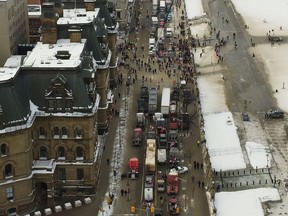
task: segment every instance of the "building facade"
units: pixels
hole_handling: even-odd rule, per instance
[[[3,196],[0,197],[0,215],[11,215],[28,213],[38,205],[52,204],[57,196],[91,195],[96,193],[103,143],[98,141],[99,127],[101,123],[104,129],[108,129],[107,116],[107,110],[102,109],[108,106],[109,75],[112,55],[108,45],[107,34],[108,30],[100,16],[100,8],[88,11],[84,8],[74,10],[64,9],[62,18],[57,11],[54,3],[43,3],[41,7],[42,41],[37,43],[31,52],[25,56],[11,56],[1,69],[0,80],[0,163],[2,171],[0,175],[0,191]]]
[[[29,29],[28,24],[27,0],[17,0],[13,1],[5,0],[0,2],[0,18],[1,22],[0,27],[0,48],[1,52],[0,57],[0,66],[3,66],[8,57],[9,57],[13,54],[17,54],[17,45],[23,43],[27,43],[29,39],[28,38],[29,33],[28,30]]]

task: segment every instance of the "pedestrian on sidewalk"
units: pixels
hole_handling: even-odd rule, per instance
[[[200,188],[201,183],[199,179],[198,184],[198,188]]]
[[[197,167],[196,168],[197,164],[195,160],[194,160],[193,164],[194,162],[194,169],[198,168]]]
[[[124,192],[125,196],[127,196],[127,192],[128,193],[126,189]]]
[[[200,165],[198,161],[197,163],[197,168],[198,170]]]
[[[192,176],[192,183],[194,183],[195,178],[196,177]]]
[[[108,157],[107,159],[106,162],[107,160],[107,165],[111,164],[110,163],[110,161]]]
[[[121,189],[121,196],[125,195],[124,194],[124,189]]]
[[[202,182],[202,187],[204,190],[204,182]]]

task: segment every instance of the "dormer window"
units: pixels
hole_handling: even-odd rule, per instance
[[[0,148],[1,152],[1,156],[6,156],[8,153],[8,148],[7,144],[3,143],[3,145],[2,143]]]
[[[61,74],[57,74],[55,78],[52,81],[49,88],[45,90],[45,100],[46,112],[62,112],[60,113],[67,112],[73,112],[73,96],[72,91],[70,91],[65,88],[67,81],[67,79]]]

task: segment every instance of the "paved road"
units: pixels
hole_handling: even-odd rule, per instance
[[[136,122],[135,118],[137,110],[137,98],[140,92],[140,88],[143,84],[148,87],[155,87],[160,84],[160,93],[163,87],[172,87],[173,82],[177,82],[181,74],[178,68],[178,62],[173,63],[170,69],[178,71],[175,76],[168,77],[164,69],[160,69],[156,59],[152,59],[148,62],[148,44],[150,20],[146,18],[147,12],[150,17],[150,9],[149,1],[144,1],[136,0],[135,11],[136,15],[139,16],[138,7],[142,13],[140,17],[140,23],[144,28],[138,27],[138,33],[132,31],[129,36],[127,42],[135,42],[137,47],[136,54],[137,58],[150,65],[152,69],[156,69],[157,73],[146,72],[143,66],[138,67],[133,59],[133,50],[126,50],[129,57],[125,62],[129,64],[129,68],[119,67],[119,73],[123,73],[124,83],[128,76],[135,79],[135,74],[131,73],[131,68],[135,69],[138,79],[130,86],[128,91],[124,84],[118,86],[115,95],[117,101],[115,109],[120,110],[120,117],[115,117],[111,120],[109,132],[106,137],[105,148],[99,180],[98,190],[96,196],[92,198],[93,202],[89,205],[85,205],[81,208],[70,211],[66,211],[56,215],[68,215],[70,216],[83,214],[88,215],[95,215],[99,210],[101,202],[106,200],[105,193],[111,189],[109,181],[114,181],[114,185],[116,191],[111,190],[115,195],[115,199],[113,205],[114,211],[114,215],[122,215],[129,214],[131,205],[137,206],[139,216],[150,214],[145,211],[142,204],[143,182],[143,170],[145,146],[139,147],[132,147],[131,144],[133,129]],[[193,160],[203,164],[201,146],[198,147],[196,143],[200,138],[198,114],[195,106],[191,103],[188,107],[188,111],[193,117],[191,124],[192,129],[187,136],[180,138],[183,144],[181,148],[182,156],[181,164],[189,167],[189,173],[180,177],[180,189],[178,197],[182,211],[182,215],[187,215],[191,213],[194,215],[208,216],[209,214],[207,199],[204,188],[198,186],[198,182],[205,182],[203,169],[194,169],[193,164]],[[138,180],[132,181],[115,179],[111,174],[114,168],[111,164],[107,165],[106,158],[109,158],[111,163],[117,160],[113,151],[113,145],[116,145],[121,142],[122,155],[119,163],[120,167],[117,171],[118,175],[128,170],[128,159],[133,156],[139,157],[140,163],[140,175]],[[171,26],[175,25],[174,31],[175,37],[173,40],[178,42],[177,27],[179,23],[179,14],[184,8],[183,2],[181,6],[178,10],[174,9],[176,14],[170,24]],[[129,199],[125,196],[121,197],[120,189],[130,190]],[[159,199],[156,207],[162,207],[165,213],[166,211],[167,202],[163,206],[159,206]],[[160,108],[161,94],[159,94],[158,106]],[[167,194],[161,195],[167,201],[168,197]],[[131,27],[136,27],[135,18]],[[190,82],[187,87],[194,88]],[[142,45],[144,45],[144,51],[140,50]],[[118,91],[122,97],[118,99]],[[185,39],[180,34],[179,38]],[[164,64],[164,60],[161,60],[161,64]],[[142,76],[146,77],[142,82]],[[192,176],[195,178],[192,183]],[[104,210],[103,215],[107,215]],[[120,52],[119,57],[122,58]]]

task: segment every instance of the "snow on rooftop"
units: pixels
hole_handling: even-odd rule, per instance
[[[221,113],[204,116],[205,125],[204,127],[206,140],[206,144],[209,152],[210,158],[212,164],[212,168],[218,171],[223,170],[221,171],[229,170],[246,168],[246,164],[245,164],[242,151],[234,122],[232,114],[229,112],[221,112]]]
[[[98,18],[99,8],[95,8],[95,10],[93,11],[85,11],[87,10],[82,8],[80,9],[64,9],[63,12],[63,17],[59,18],[57,22],[57,25],[76,24],[80,24],[91,23],[97,16]]]
[[[0,70],[0,82],[3,81],[7,81],[15,76],[18,71],[19,71],[19,67],[11,68],[5,67],[1,67]]]
[[[280,197],[277,188],[260,188],[258,189],[253,189],[241,191],[233,192],[221,192],[215,194],[215,204],[217,211],[217,215],[226,216],[232,216],[230,215],[237,216],[260,216],[264,215],[261,202],[262,203],[270,201],[279,201]]]
[[[73,68],[78,66],[81,62],[80,57],[84,49],[85,43],[86,43],[86,39],[82,39],[80,43],[72,43],[71,44],[70,39],[59,39],[56,44],[44,44],[40,42],[38,42],[34,49],[31,52],[27,57],[23,65],[23,67],[35,67],[44,68],[51,67],[56,68],[63,67],[68,68],[73,67]],[[65,51],[69,52],[70,55],[69,59],[57,59],[55,55],[56,55],[58,51]]]

